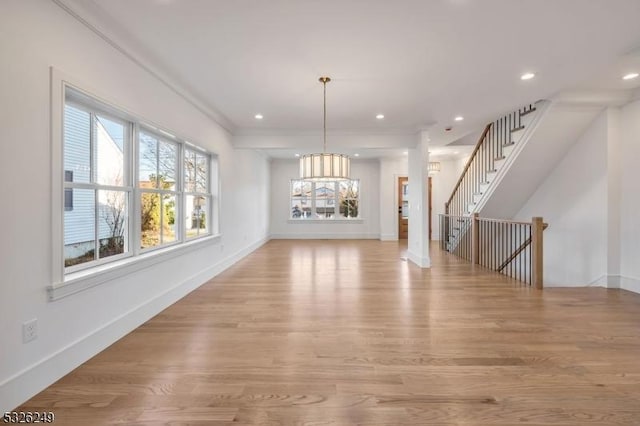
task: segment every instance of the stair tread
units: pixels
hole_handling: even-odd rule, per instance
[[[525,129],[525,126],[522,125],[519,127],[510,130],[511,133],[523,130]]]
[[[502,157],[498,157],[494,158],[494,161],[498,161],[506,159],[506,157],[504,156],[500,156]]]
[[[502,147],[507,147],[515,145],[515,142],[511,141],[510,143],[503,144]]]
[[[525,116],[531,113],[536,111],[537,110],[534,106],[533,108],[520,114],[521,118],[523,116]]]

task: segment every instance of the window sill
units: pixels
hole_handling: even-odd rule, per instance
[[[214,243],[220,240],[222,234],[217,234],[209,236],[149,252],[133,257],[129,257],[85,270],[66,274],[63,282],[55,283],[47,289],[50,301],[54,301],[79,292],[117,278],[152,266],[173,257],[181,255]]]
[[[287,223],[294,224],[300,224],[311,223],[315,224],[322,223],[337,223],[344,224],[348,223],[355,224],[360,224],[364,223],[364,219],[360,218],[346,218],[342,219],[288,219]]]

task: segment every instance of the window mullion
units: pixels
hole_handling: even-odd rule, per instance
[[[333,220],[337,220],[340,215],[340,182],[336,181],[334,182],[333,183]]]
[[[95,138],[96,138],[96,124],[97,122],[95,113],[91,112],[90,115],[90,156],[90,183],[92,183],[94,187],[93,191],[94,195],[94,218],[94,260],[99,260],[99,247],[98,210],[98,200],[99,192],[96,185],[97,177],[95,168],[96,162],[96,156],[97,146]]]
[[[316,208],[316,184],[315,182],[311,182],[311,202],[312,218],[316,218],[317,217]]]
[[[186,206],[186,198],[184,195],[184,190],[185,172],[184,168],[185,156],[185,148],[183,143],[178,144],[177,154],[176,177],[177,175],[176,189],[177,193],[176,198],[176,207],[177,211],[175,216],[178,223],[175,226],[177,234],[176,240],[182,242],[186,241],[186,229],[185,229],[186,223],[184,217],[183,217]]]
[[[140,127],[138,123],[133,123],[132,130],[132,147],[131,151],[132,155],[131,161],[132,163],[133,177],[132,181],[133,191],[133,208],[131,222],[131,228],[132,230],[131,237],[133,252],[134,256],[140,254],[141,228],[141,193],[139,185],[139,154]]]

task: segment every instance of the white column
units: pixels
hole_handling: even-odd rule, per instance
[[[429,253],[429,204],[428,189],[429,137],[426,131],[420,132],[420,139],[415,149],[409,150],[408,173],[409,222],[408,245],[408,259],[422,268],[429,268],[431,265]]]
[[[622,182],[621,171],[621,137],[620,130],[621,112],[619,108],[609,108],[606,113],[607,117],[607,199],[607,288],[621,288],[621,227],[620,223],[621,219],[621,186]]]

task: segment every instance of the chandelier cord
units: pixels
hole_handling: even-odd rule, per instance
[[[323,118],[323,127],[324,137],[323,150],[323,154],[326,153],[326,85],[327,81],[325,78],[323,81],[323,95],[324,99]]]

